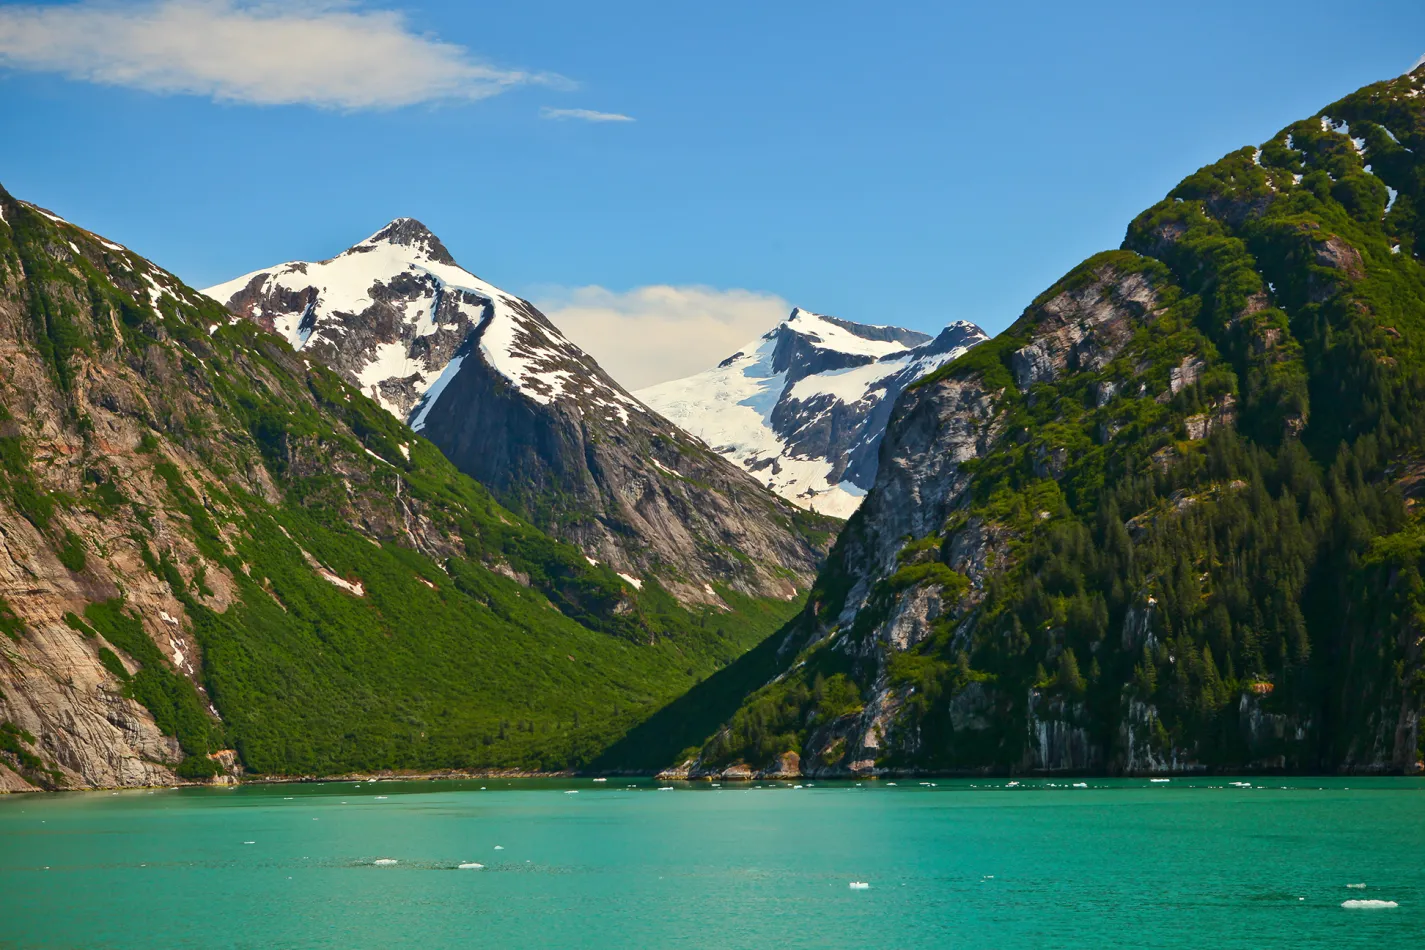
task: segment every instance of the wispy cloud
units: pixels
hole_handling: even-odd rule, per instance
[[[482,99],[528,83],[570,87],[562,77],[494,66],[479,60],[463,47],[411,31],[405,17],[396,11],[367,9],[347,0],[262,0],[144,0],[122,3],[105,0],[81,0],[66,4],[0,6],[0,67],[62,74],[69,78],[160,93],[206,95],[218,100],[261,105],[302,104],[341,109],[390,108],[440,100]]]
[[[591,354],[619,383],[632,390],[706,370],[787,317],[792,305],[776,294],[738,289],[723,290],[702,286],[652,285],[617,293],[596,285],[535,295],[535,303],[572,341]]]
[[[1420,59],[1412,66],[1408,72],[1412,72],[1422,66],[1425,66],[1425,55],[1422,55]]]
[[[632,122],[636,120],[628,115],[575,108],[555,108],[546,106],[540,109],[540,116],[545,119],[564,120],[571,119],[594,122]]]

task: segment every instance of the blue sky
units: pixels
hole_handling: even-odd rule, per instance
[[[718,291],[865,320],[934,330],[956,318],[1002,330],[1033,296],[1088,254],[1120,243],[1127,222],[1186,174],[1369,82],[1402,73],[1425,52],[1425,5],[1415,0],[1153,3],[610,3],[302,3],[276,7],[227,0],[0,5],[0,181],[9,190],[129,245],[199,287],[281,260],[328,257],[401,214],[427,222],[466,267],[508,290],[551,304],[648,308],[647,287],[700,288],[716,310]],[[723,344],[689,325],[681,348],[715,355]],[[589,110],[632,118],[596,122],[550,110]]]

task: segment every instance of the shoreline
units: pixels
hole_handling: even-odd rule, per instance
[[[1054,771],[1021,772],[990,770],[888,770],[875,773],[728,775],[714,772],[684,775],[648,771],[586,772],[575,770],[544,771],[517,769],[486,769],[482,770],[458,770],[349,772],[331,775],[221,776],[219,781],[181,781],[173,784],[93,786],[53,788],[0,789],[0,797],[11,795],[109,792],[191,788],[236,788],[244,786],[341,783],[422,782],[513,779],[627,778],[690,784],[816,781],[893,781],[905,779],[965,779],[1021,781],[1084,779],[1326,778],[1425,778],[1425,770],[1358,770],[1327,772],[1298,772],[1282,770],[1210,770],[1204,769],[1121,773]]]

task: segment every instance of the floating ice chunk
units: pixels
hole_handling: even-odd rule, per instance
[[[1395,908],[1399,906],[1397,902],[1393,901],[1368,899],[1352,899],[1342,902],[1341,907],[1348,909],[1372,909]]]
[[[494,846],[494,850],[504,850],[504,847],[499,845],[495,845],[497,846]]]
[[[374,796],[376,800],[387,800],[388,796],[383,795]]]
[[[1170,779],[1166,778],[1154,778],[1150,779],[1150,783],[1166,783],[1170,782]]]
[[[870,885],[866,882],[854,881],[849,883],[849,888],[855,890],[862,890],[869,889]]]
[[[1078,783],[1073,783],[1073,788],[1086,788],[1088,787],[1087,783],[1082,782]]]
[[[484,865],[479,863],[471,862],[463,863],[458,865],[458,869],[483,869]]]
[[[1354,883],[1352,884],[1348,884],[1345,886],[1349,889],[1366,889],[1366,883]]]
[[[567,795],[572,794],[578,794],[578,790],[566,790],[564,793]]]
[[[245,846],[246,845],[251,845],[255,844],[255,841],[244,841]]]
[[[602,783],[607,782],[607,778],[603,777],[597,777],[591,780],[596,783]]]
[[[399,862],[395,859],[384,858],[380,859],[377,859],[372,863],[376,866],[390,866],[395,865]]]
[[[663,787],[659,787],[658,791],[664,791],[675,790],[670,786]]]

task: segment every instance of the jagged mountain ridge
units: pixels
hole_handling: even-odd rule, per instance
[[[330,774],[354,769],[563,768],[583,762],[641,718],[760,640],[792,609],[783,599],[752,600],[723,589],[735,611],[682,609],[656,586],[637,587],[531,526],[336,373],[201,295],[139,255],[0,191],[0,602],[0,789],[157,785],[255,774]]]
[[[1420,504],[1425,452],[1425,66],[1395,80],[1374,84],[1192,175],[1130,225],[1122,249],[1092,257],[1039,297],[1010,329],[909,388],[888,424],[876,486],[841,535],[801,617],[786,629],[775,668],[681,773],[859,775],[881,771],[1167,773],[1204,770],[1419,772],[1425,673],[1425,525]]]
[[[866,325],[797,309],[781,324],[707,371],[637,391],[640,399],[787,498],[804,507],[843,518],[850,516],[874,482],[882,432],[896,399],[909,384],[987,338],[977,326],[959,320],[934,337],[904,328]]]
[[[714,587],[722,584],[747,595],[793,597],[811,581],[829,525],[810,521],[631,396],[531,305],[461,269],[441,242],[417,221],[403,217],[329,261],[290,263],[257,271],[204,291],[237,314],[284,335],[295,348],[331,367],[440,447],[455,464],[555,536],[576,544],[593,560],[610,565],[637,585],[652,577],[686,604],[723,604]]]

